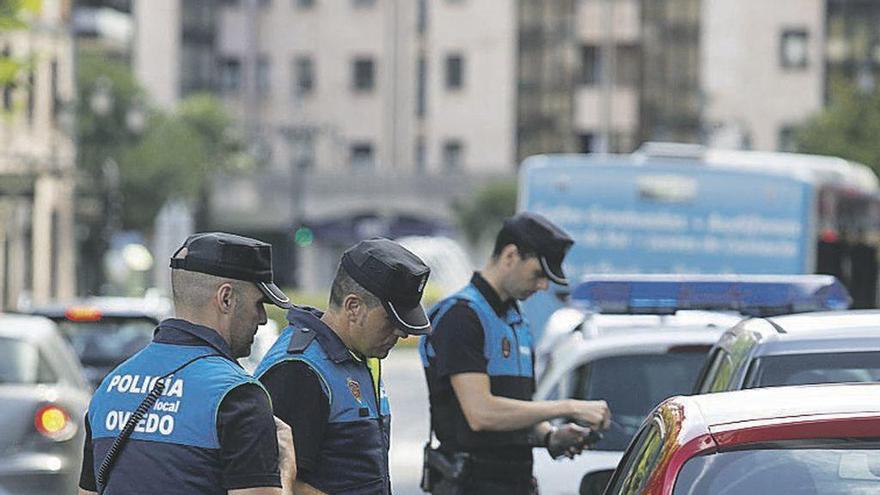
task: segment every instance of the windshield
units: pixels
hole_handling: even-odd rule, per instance
[[[146,318],[115,318],[111,317],[92,322],[78,322],[63,320],[56,321],[63,334],[71,343],[83,365],[88,366],[97,366],[112,367],[126,359],[141,349],[151,341],[153,331],[156,325],[153,320]]]
[[[746,388],[793,385],[851,382],[867,382],[880,380],[880,352],[849,352],[847,353],[823,353],[770,356],[759,358],[756,362],[754,370],[747,379]]]
[[[845,448],[775,449],[734,451],[696,457],[686,462],[677,478],[674,495],[720,494],[731,495],[752,495],[764,493],[773,493],[777,495],[856,495],[880,493],[880,451],[876,443],[862,444],[855,442]]]
[[[575,398],[591,400],[606,400],[613,414],[611,427],[604,434],[604,438],[593,447],[598,450],[624,451],[645,418],[655,406],[668,397],[689,393],[706,356],[706,351],[702,347],[686,352],[618,356],[601,359],[588,364],[581,368]]]
[[[0,384],[23,384],[48,383],[53,381],[52,371],[40,358],[37,348],[30,343],[8,338],[0,338]]]

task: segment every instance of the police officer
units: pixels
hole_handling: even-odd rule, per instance
[[[248,355],[257,327],[267,321],[264,303],[272,303],[283,308],[291,307],[290,301],[273,282],[270,245],[257,240],[224,233],[203,233],[190,236],[171,259],[171,278],[176,318],[161,321],[150,344],[108,374],[94,394],[85,421],[86,437],[79,493],[128,494],[280,494],[279,453],[270,401],[265,389],[239,366],[236,359]],[[142,403],[148,405],[128,438],[120,434]]]
[[[359,242],[343,254],[330,293],[328,310],[324,313],[311,308],[295,308],[288,312],[289,324],[254,373],[271,394],[275,415],[292,427],[296,456],[297,480],[294,486],[295,493],[389,494],[390,490],[388,455],[389,448],[390,410],[381,379],[380,359],[386,357],[399,338],[430,332],[430,324],[419,302],[430,272],[428,268],[417,256],[387,238]]]
[[[474,274],[468,286],[442,301],[430,311],[433,331],[419,343],[429,391],[432,427],[440,443],[439,449],[425,453],[433,484],[425,487],[436,493],[499,494],[512,495],[537,493],[532,471],[532,446],[546,446],[553,456],[578,454],[585,446],[589,429],[570,422],[556,429],[547,420],[563,417],[598,429],[607,428],[610,417],[605,401],[564,400],[533,402],[531,398],[535,389],[532,335],[517,303],[548,287],[550,280],[563,285],[568,284],[560,265],[573,241],[560,229],[542,216],[526,212],[507,219],[497,237],[492,256],[484,269]],[[440,469],[435,459],[455,467]]]

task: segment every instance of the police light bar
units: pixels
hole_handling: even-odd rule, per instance
[[[680,310],[736,311],[749,316],[769,316],[814,311],[847,309],[852,301],[848,291],[839,280],[829,275],[794,275],[786,276],[764,275],[604,275],[587,277],[572,290],[571,299],[572,303],[594,312],[608,314],[672,314]]]

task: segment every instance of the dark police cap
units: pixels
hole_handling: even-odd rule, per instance
[[[379,299],[388,313],[395,321],[398,327],[408,334],[417,335],[430,333],[430,324],[420,301],[431,270],[421,259],[400,245],[388,239],[378,238],[362,241],[350,248],[343,254],[341,263],[347,274],[359,284]]]
[[[170,264],[171,268],[208,274],[226,278],[254,282],[257,286],[272,303],[287,310],[293,307],[289,298],[274,284],[271,260],[271,245],[255,239],[221,232],[210,232],[190,235],[172,257]],[[183,257],[177,257],[185,247],[187,251]]]
[[[503,229],[513,237],[536,253],[546,276],[555,283],[562,285],[568,285],[568,281],[562,269],[562,263],[569,249],[574,243],[570,236],[560,228],[544,217],[538,214],[530,212],[523,212],[505,220]]]

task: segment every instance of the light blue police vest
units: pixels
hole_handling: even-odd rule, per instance
[[[192,346],[153,342],[111,372],[102,382],[91,401],[88,414],[94,447],[94,461],[96,474],[112,441],[120,434],[130,415],[139,406],[158,378],[193,359],[207,355],[213,356],[198,359],[166,379],[166,389],[135,429],[113,468],[105,494],[158,490],[153,493],[226,493],[222,478],[222,464],[219,454],[220,445],[217,433],[217,418],[220,402],[231,390],[246,383],[260,384],[239,366],[210,346]]]
[[[281,334],[253,374],[258,378],[280,363],[299,360],[311,367],[319,377],[325,397],[303,397],[302,401],[329,400],[329,416],[315,472],[300,477],[303,481],[326,493],[367,494],[390,494],[390,477],[388,463],[388,454],[390,439],[390,405],[381,380],[379,384],[379,398],[375,393],[371,374],[365,363],[353,357],[332,330],[319,320],[319,315],[296,309],[290,311],[288,318],[291,324]],[[321,340],[332,343],[335,352],[330,352],[322,346]]]

